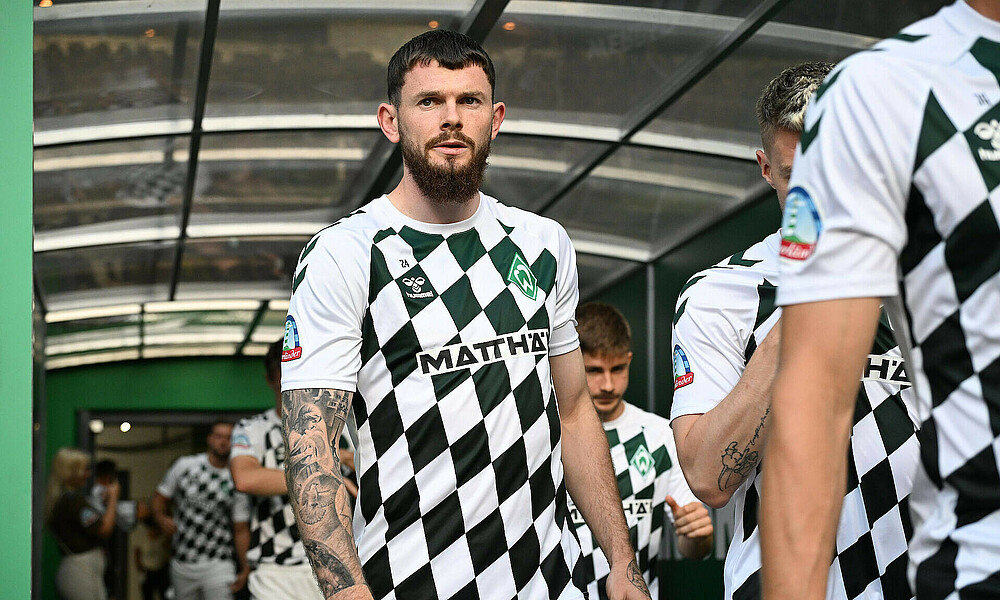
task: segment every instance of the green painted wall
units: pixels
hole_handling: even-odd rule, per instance
[[[3,483],[4,518],[0,520],[0,563],[3,567],[4,585],[0,587],[0,599],[24,599],[30,597],[31,576],[32,420],[32,201],[32,103],[32,6],[30,2],[5,2],[0,25],[0,104],[3,110],[0,126],[0,202],[4,219],[0,220],[0,254],[4,259],[5,269],[0,291],[0,338],[3,342],[0,359],[0,420],[4,425],[4,435],[0,437],[0,453],[4,458],[0,467],[0,479]]]
[[[46,377],[47,399],[47,423],[46,466],[60,446],[76,446],[77,415],[80,410],[185,411],[265,410],[274,405],[273,393],[265,384],[263,358],[218,358],[214,357],[125,362],[50,371]],[[59,558],[58,551],[52,538],[46,534],[44,553],[42,597],[47,600],[57,599],[53,581]],[[24,599],[28,595],[9,596]]]

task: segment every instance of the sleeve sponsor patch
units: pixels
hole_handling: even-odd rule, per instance
[[[299,343],[299,335],[297,329],[297,325],[293,316],[288,314],[285,323],[285,328],[283,344],[283,349],[281,357],[281,362],[287,362],[301,358],[302,354],[302,349]]]
[[[780,256],[793,260],[805,260],[812,254],[822,230],[822,222],[816,206],[809,194],[804,188],[798,186],[791,189],[788,193],[782,220]]]
[[[231,441],[231,445],[235,447],[243,447],[247,448],[251,447],[249,438],[246,434],[242,433],[237,433],[239,434],[234,434]]]
[[[673,355],[674,390],[692,384],[694,379],[694,374],[690,368],[690,364],[685,352],[680,345],[675,345]]]

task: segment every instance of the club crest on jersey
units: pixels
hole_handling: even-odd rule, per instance
[[[286,318],[283,345],[283,349],[281,357],[281,362],[286,362],[298,359],[302,356],[302,349],[299,343],[299,336],[296,323],[293,316],[289,315]]]
[[[644,480],[654,471],[655,465],[655,461],[652,455],[644,444],[640,444],[633,455],[630,461],[631,467],[635,469]]]
[[[675,345],[673,355],[674,390],[692,384],[694,379],[694,374],[691,369],[689,361],[684,351],[680,345]]]
[[[514,284],[525,296],[531,300],[537,299],[537,280],[527,263],[519,253],[515,253],[509,272],[507,276],[507,281]]]
[[[815,248],[818,238],[822,231],[822,222],[817,207],[806,190],[801,187],[794,187],[788,193],[782,223],[782,236],[780,256],[794,260],[804,260],[810,256]]]

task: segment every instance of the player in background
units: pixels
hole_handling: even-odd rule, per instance
[[[736,527],[723,570],[726,600],[761,597],[761,563],[758,512],[761,496],[787,494],[786,488],[764,489],[759,465],[769,462],[763,451],[770,424],[770,388],[776,369],[781,312],[773,301],[782,284],[778,268],[780,239],[779,232],[693,276],[680,292],[674,317],[673,356],[675,387],[671,416],[681,466],[696,496],[717,509],[733,499]],[[874,348],[870,346],[863,386],[855,391],[850,454],[851,472],[843,477],[847,491],[836,539],[828,544],[837,551],[821,567],[830,574],[824,597],[907,600],[912,597],[905,578],[906,548],[910,527],[906,502],[919,452],[914,423],[903,400],[913,399],[899,352],[887,323],[882,321]],[[780,206],[785,204],[795,147],[802,133],[802,118],[811,97],[822,94],[821,82],[833,65],[808,63],[786,69],[766,86],[756,104],[763,148],[756,153],[763,178],[775,188]],[[806,504],[786,509],[800,514],[813,509]],[[842,484],[838,497],[845,498]]]
[[[622,503],[639,567],[648,583],[651,597],[659,598],[658,561],[668,559],[671,531],[675,531],[678,550],[684,558],[697,560],[706,557],[713,547],[713,524],[707,509],[692,493],[677,462],[673,435],[667,420],[625,401],[624,397],[629,381],[629,369],[632,358],[630,326],[622,313],[610,304],[592,302],[581,305],[576,312],[580,341],[589,390],[607,437]],[[571,502],[570,514],[581,542],[583,553],[577,565],[576,577],[579,584],[586,586],[592,600],[606,600],[605,581],[609,573],[608,562],[583,518]]]
[[[909,574],[918,598],[1000,598],[1000,467],[1000,224],[997,188],[1000,177],[1000,84],[1000,1],[960,0],[870,49],[850,57],[828,78],[808,112],[785,209],[778,303],[784,306],[779,376],[775,383],[763,503],[765,590],[767,598],[817,599],[827,587],[825,565],[839,533],[835,528],[843,485],[853,471],[845,460],[857,376],[866,369],[866,353],[878,329],[880,303],[890,309],[897,335],[910,346],[907,368],[919,397],[921,467],[916,472],[910,504],[913,516]]]
[[[153,516],[162,531],[173,536],[171,567],[171,581],[177,600],[229,599],[245,585],[249,569],[244,552],[234,556],[233,522],[246,521],[245,505],[238,502],[229,468],[230,442],[233,425],[222,420],[212,424],[206,439],[207,452],[181,457],[173,463],[159,484],[152,501]],[[234,558],[238,559],[241,568],[237,574]],[[168,514],[172,506],[174,517]]]

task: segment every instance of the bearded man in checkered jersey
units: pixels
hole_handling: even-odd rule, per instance
[[[579,599],[585,596],[571,581],[580,548],[568,518],[567,490],[591,526],[610,560],[609,597],[618,599],[650,597],[636,562],[614,480],[607,442],[588,393],[574,320],[578,292],[575,256],[566,232],[555,222],[502,204],[478,191],[492,139],[497,135],[505,113],[504,103],[494,101],[494,68],[487,54],[470,37],[438,29],[418,36],[399,49],[388,65],[389,102],[378,107],[378,120],[387,139],[402,146],[404,173],[400,186],[322,231],[303,250],[294,277],[282,358],[283,426],[290,453],[285,471],[306,549],[327,598],[382,598]],[[335,454],[329,448],[346,423],[355,441],[359,496],[352,522]]]
[[[668,420],[624,401],[629,381],[629,370],[632,358],[630,327],[623,314],[613,305],[590,301],[577,309],[578,328],[589,390],[608,439],[622,503],[637,556],[638,565],[648,583],[652,598],[659,598],[658,561],[664,559],[672,544],[668,537],[676,533],[678,550],[684,558],[697,560],[706,557],[713,547],[713,524],[707,509],[692,493],[677,462],[674,440]],[[608,563],[587,525],[570,506],[583,550],[575,575],[579,584],[587,587],[591,599],[607,599],[603,585],[609,572]]]

